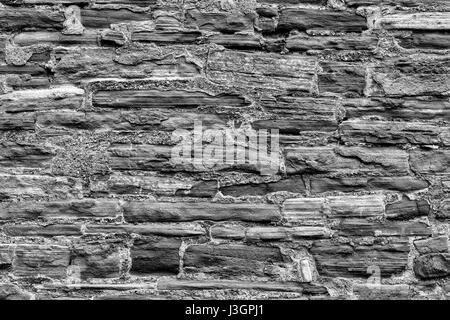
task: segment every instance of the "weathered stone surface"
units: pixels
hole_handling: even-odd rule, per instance
[[[52,45],[57,46],[76,46],[80,45],[87,46],[96,46],[98,42],[99,37],[97,32],[93,30],[85,30],[81,35],[77,35],[63,34],[59,32],[45,31],[34,31],[22,32],[14,36],[14,43],[20,46]]]
[[[124,195],[151,195],[153,194],[161,196],[186,196],[202,198],[212,198],[217,192],[217,181],[202,181],[181,179],[170,176],[148,176],[140,175],[134,176],[115,173],[105,179],[103,178],[97,180],[93,179],[90,184],[90,189],[101,197],[109,194]]]
[[[220,95],[216,96],[200,91],[166,90],[126,90],[122,91],[99,91],[94,94],[93,99],[93,104],[98,107],[119,108],[145,108],[178,107],[195,107],[208,105],[217,106],[242,106],[247,104],[244,98],[237,95]]]
[[[368,116],[373,116],[385,120],[405,120],[405,121],[417,119],[428,120],[444,120],[450,117],[450,103],[448,98],[430,97],[419,97],[391,98],[382,98],[374,97],[370,99],[365,98],[361,99],[346,99],[341,103],[345,109],[345,118],[350,119]]]
[[[132,248],[131,249],[131,253],[132,263],[131,272],[142,274],[163,273],[173,273],[177,274],[179,270],[179,252],[181,244],[181,241],[176,239],[154,238],[146,238],[144,239],[135,240]]]
[[[81,236],[82,234],[80,225],[75,225],[55,224],[40,226],[42,225],[28,224],[21,224],[19,225],[7,225],[3,227],[3,232],[7,235],[13,237],[21,237],[25,236],[34,237],[45,237],[68,236]]]
[[[384,222],[370,221],[367,219],[359,219],[356,218],[352,219],[344,219],[340,221],[338,225],[334,226],[333,229],[338,231],[338,234],[342,236],[389,236],[387,237],[396,236],[402,237],[415,236],[431,236],[432,232],[430,226],[423,222],[412,221],[404,222]]]
[[[158,30],[150,31],[145,31],[133,32],[130,39],[134,42],[149,43],[157,43],[161,45],[170,44],[189,44],[196,43],[200,42],[202,34],[198,31],[189,29],[189,30],[162,31]],[[102,36],[102,41],[112,41],[118,44],[123,44],[122,34],[120,34],[109,32]]]
[[[117,55],[113,51],[108,48],[84,48],[80,49],[76,48],[61,56],[54,69],[56,82],[63,84],[71,82],[78,82],[85,79],[120,77],[127,78],[151,78],[172,75],[173,78],[180,77],[190,78],[199,74],[199,66],[193,62],[188,61],[185,56],[171,57],[154,57],[150,54],[134,53],[125,53]]]
[[[278,129],[281,134],[298,134],[307,131],[322,131],[327,132],[336,130],[338,125],[335,113],[336,111],[336,101],[333,99],[307,98],[281,97],[275,100],[263,100],[261,104],[266,111],[274,114],[275,118],[266,120],[257,120],[251,125],[256,129]]]
[[[13,273],[17,276],[22,277],[33,278],[41,276],[45,276],[58,279],[64,279],[67,275],[67,267],[69,266],[70,258],[70,251],[68,247],[56,245],[43,245],[31,244],[25,245],[18,245],[15,249],[15,257],[13,265]]]
[[[147,13],[136,13],[126,9],[113,9],[109,10],[105,8],[103,8],[100,10],[92,8],[86,9],[81,9],[81,22],[84,27],[91,28],[108,28],[112,24],[128,22],[135,21],[144,21],[150,18]]]
[[[41,112],[36,116],[36,124],[39,128],[41,132],[52,135],[67,134],[76,130],[87,130],[101,132],[110,131],[121,132],[131,132],[152,130],[173,131],[180,129],[193,130],[196,121],[202,121],[203,128],[208,129],[222,129],[226,127],[227,123],[226,116],[212,113],[200,113],[193,111],[184,111],[175,108],[171,108],[167,110],[155,109],[150,108],[146,110],[138,109],[114,111],[108,110],[104,110],[96,112],[85,112],[68,110]]]
[[[27,64],[22,66],[0,65],[0,78],[2,83],[3,91],[8,88],[15,89],[45,88],[48,88],[50,85],[50,80],[46,71],[44,67],[34,64]]]
[[[179,237],[193,237],[204,236],[206,233],[204,228],[200,224],[194,223],[173,224],[165,223],[145,223],[143,224],[90,224],[86,226],[85,233],[92,234],[110,234],[114,233],[119,234],[137,234],[145,236]]]
[[[321,72],[319,72],[318,79],[319,91],[321,94],[332,93],[339,93],[344,94],[347,96],[358,96],[362,95],[366,85],[365,74],[366,70],[361,65],[355,64],[329,62],[331,63],[320,63]]]
[[[338,277],[359,277],[368,278],[371,273],[370,268],[374,266],[378,267],[380,271],[380,277],[386,277],[403,272],[406,268],[408,260],[409,245],[407,240],[398,239],[400,240],[391,240],[385,243],[375,243],[371,245],[358,245],[352,246],[348,244],[341,244],[332,242],[329,240],[322,240],[315,242],[311,251],[316,261],[319,274]]]
[[[411,169],[415,172],[423,174],[442,174],[450,172],[450,150],[441,150],[425,151],[415,150],[411,152],[410,157]]]
[[[0,205],[0,220],[34,219],[41,218],[54,219],[61,218],[108,218],[106,217],[114,218],[120,216],[121,212],[121,209],[118,202],[114,200],[100,199],[86,199],[84,200],[75,200],[43,202],[2,202]]]
[[[403,48],[410,49],[426,49],[445,50],[450,48],[449,42],[450,36],[448,33],[440,32],[422,32],[414,32],[408,36],[398,36],[397,39],[399,43]]]
[[[55,154],[54,149],[50,147],[45,145],[33,144],[22,144],[14,142],[4,142],[0,144],[0,167],[44,167],[46,163],[52,159]]]
[[[345,142],[354,143],[363,142],[376,144],[397,145],[406,143],[424,145],[436,145],[447,144],[445,138],[450,131],[450,127],[441,127],[432,125],[425,123],[387,122],[377,121],[370,121],[352,120],[343,122],[339,129],[341,139]]]
[[[391,285],[374,284],[368,283],[370,284],[355,284],[353,287],[353,293],[357,295],[360,299],[371,300],[402,300],[411,299],[413,293],[410,286],[406,285],[407,284]]]
[[[295,193],[303,193],[307,190],[304,181],[299,177],[295,177],[293,178],[283,179],[277,182],[262,183],[256,184],[251,183],[249,184],[237,185],[221,187],[220,190],[223,195],[225,195],[237,197],[245,195],[256,196],[261,195],[265,195],[269,193],[284,191]]]
[[[450,253],[433,253],[420,256],[414,260],[414,271],[417,276],[423,279],[428,279],[444,277],[448,276],[450,273]]]
[[[71,86],[63,86],[49,89],[29,90],[15,91],[4,95],[0,95],[0,107],[2,111],[13,113],[14,112],[20,112],[35,111],[55,109],[75,109],[80,107],[83,99],[84,90]]]
[[[363,190],[394,190],[407,192],[419,190],[427,188],[429,185],[428,181],[418,179],[410,176],[399,176],[397,177],[351,177],[329,178],[311,178],[310,183],[312,193],[320,193],[337,191],[344,192],[353,192]]]
[[[403,199],[397,202],[387,204],[386,209],[386,215],[388,219],[407,219],[414,218],[420,216],[427,216],[430,211],[430,207],[426,200],[410,200],[405,197]]]
[[[417,250],[420,254],[439,253],[444,253],[449,251],[448,241],[448,237],[446,236],[440,236],[432,238],[421,240],[415,240],[414,244]]]
[[[295,29],[301,31],[312,29],[320,29],[337,31],[356,32],[360,32],[367,29],[366,19],[363,17],[345,12],[296,8],[286,8],[281,11],[278,26],[278,30],[289,31]]]
[[[241,274],[250,275],[262,276],[266,273],[265,271],[273,263],[283,263],[283,257],[279,248],[272,248],[232,244],[216,245],[205,244],[201,245],[192,245],[187,248],[184,255],[184,270],[188,272],[198,272],[218,274],[224,277],[236,276]]]
[[[307,239],[322,238],[326,238],[330,236],[330,232],[326,228],[317,226],[304,226],[300,227],[258,227],[248,228],[246,231],[246,240],[250,242],[263,241],[292,241],[296,239]]]
[[[380,27],[387,29],[419,30],[450,30],[450,12],[421,12],[419,13],[398,13],[386,15],[382,16],[379,21]]]
[[[202,12],[198,10],[188,10],[186,13],[186,22],[188,27],[193,28],[198,28],[201,30],[221,32],[226,33],[230,33],[246,31],[253,30],[253,21],[254,17],[248,15],[232,13],[210,12]]]
[[[439,218],[442,218],[447,219],[445,218],[450,218],[450,199],[446,199],[442,201],[439,207],[439,209],[436,215],[438,219]]]
[[[17,115],[5,114],[1,114],[0,123],[0,131],[31,131],[35,129],[35,114],[26,113],[25,114]]]
[[[236,87],[242,87],[289,91],[304,91],[308,92],[311,91],[314,72],[316,63],[314,58],[293,55],[285,56],[273,54],[260,53],[252,55],[248,53],[231,51],[217,51],[210,55],[207,63],[209,79],[215,82]]]
[[[373,50],[377,47],[378,39],[374,36],[347,36],[343,37],[329,36],[310,36],[299,34],[301,35],[290,35],[286,40],[286,46],[288,50],[295,51],[322,50]]]
[[[41,28],[46,29],[50,28],[55,29],[62,29],[63,26],[64,16],[62,12],[54,9],[18,8],[3,6],[0,9],[0,29],[7,31],[37,28]]]
[[[162,279],[158,283],[158,289],[163,290],[214,290],[235,289],[254,290],[271,291],[294,292],[300,292],[306,294],[327,294],[328,292],[325,287],[318,285],[294,282],[268,282],[246,281],[224,280],[213,281],[209,280],[208,281],[202,280],[186,280]]]
[[[14,284],[10,283],[0,283],[0,300],[31,300],[33,299],[33,295],[21,289],[21,288]]]
[[[82,279],[97,278],[117,278],[121,276],[122,264],[126,258],[126,254],[123,250],[121,245],[119,242],[115,243],[111,241],[109,242],[86,242],[76,243],[73,248],[73,257],[71,260],[71,267],[79,273],[79,275]]]
[[[139,222],[175,222],[201,220],[223,221],[224,220],[236,220],[252,222],[267,222],[278,221],[280,217],[277,206],[273,205],[239,204],[227,204],[202,202],[194,203],[172,203],[150,202],[127,202],[123,207],[125,220],[132,223]]]
[[[4,270],[10,268],[12,264],[14,256],[14,247],[13,245],[5,244],[0,244],[0,270]]]
[[[450,89],[450,81],[448,76],[450,63],[447,56],[428,56],[419,54],[412,59],[398,58],[394,58],[379,65],[374,68],[372,77],[371,96],[421,96],[425,95],[448,96]]]
[[[26,198],[36,198],[59,197],[64,199],[73,197],[80,193],[81,186],[77,180],[73,178],[63,177],[58,177],[35,175],[22,175],[0,174],[0,199],[4,200],[17,198],[21,197]]]
[[[375,172],[401,175],[408,174],[409,170],[408,159],[408,155],[405,151],[401,150],[385,148],[342,147],[300,147],[292,148],[285,148],[286,156],[286,169],[289,174],[302,173],[324,173],[328,172],[345,173],[360,173]]]

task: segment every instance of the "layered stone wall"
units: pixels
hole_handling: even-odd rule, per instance
[[[229,298],[374,299],[378,298],[435,299],[450,297],[450,256],[448,242],[450,214],[450,1],[444,0],[0,0],[0,298],[17,299],[146,299]],[[209,169],[172,162],[173,132],[178,129],[193,131],[195,121],[201,121],[204,129],[279,129],[280,165],[272,174],[262,174],[259,165],[226,163]]]

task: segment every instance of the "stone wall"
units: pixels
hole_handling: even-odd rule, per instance
[[[19,299],[79,298],[84,299],[286,298],[327,299],[437,299],[450,297],[450,257],[448,242],[450,214],[450,1],[444,0],[0,0],[0,298]],[[273,174],[261,174],[261,168],[248,164],[228,164],[204,170],[171,162],[172,134],[176,129],[192,130],[196,119],[206,128],[279,129],[282,163]]]

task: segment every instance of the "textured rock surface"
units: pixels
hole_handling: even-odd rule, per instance
[[[222,299],[395,299],[450,298],[450,253],[448,244],[450,219],[450,1],[441,0],[0,0],[0,299],[182,299],[199,298]],[[173,163],[173,134],[181,130],[193,134],[195,121],[201,121],[204,130],[279,130],[280,165],[267,175],[260,165],[227,163],[200,168],[191,163]],[[250,147],[244,153],[257,154]]]

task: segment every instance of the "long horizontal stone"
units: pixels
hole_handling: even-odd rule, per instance
[[[262,120],[257,120],[252,123],[253,128],[257,129],[279,129],[279,133],[290,134],[298,134],[305,131],[322,131],[327,132],[336,130],[338,125],[336,115],[336,102],[334,99],[314,98],[280,97],[275,100],[263,100],[261,104],[265,111],[274,115],[274,119]]]
[[[402,96],[422,96],[427,95],[444,96],[448,96],[450,92],[450,77],[448,76],[450,68],[450,59],[446,56],[439,56],[421,55],[419,54],[406,57],[393,58],[382,63],[374,67],[372,77],[373,79],[369,94],[371,96],[383,96],[383,95],[395,97]]]
[[[417,250],[420,254],[439,253],[444,253],[449,252],[448,237],[444,235],[440,236],[427,239],[419,240],[414,241],[414,244]]]
[[[9,268],[13,265],[12,264],[14,257],[14,245],[6,244],[0,244],[0,270],[10,269]]]
[[[374,267],[379,268],[380,272],[380,277],[385,278],[403,272],[406,268],[408,263],[409,245],[407,239],[392,239],[388,242],[384,243],[375,243],[371,245],[358,245],[352,246],[348,244],[342,244],[328,240],[322,240],[316,241],[310,250],[316,261],[319,274],[323,276],[342,277],[351,278],[358,277],[367,278],[372,274]]]
[[[206,231],[202,226],[196,223],[173,224],[167,223],[146,223],[142,224],[88,224],[84,232],[88,234],[137,234],[145,236],[179,237],[194,237],[206,235]]]
[[[253,54],[228,50],[223,51],[217,51],[210,54],[207,64],[208,71],[207,74],[212,81],[226,85],[241,88],[241,87],[265,89],[287,91],[304,91],[308,92],[312,89],[313,79],[316,67],[316,62],[314,58],[294,55],[283,55],[263,53],[257,53]]]
[[[19,115],[3,113],[0,119],[0,131],[33,131],[35,128],[35,115],[31,113],[24,113]]]
[[[363,142],[367,143],[393,145],[403,144],[436,145],[446,144],[445,135],[450,134],[450,127],[440,127],[426,123],[414,122],[415,123],[399,122],[369,121],[363,120],[352,120],[350,121],[345,121],[340,125],[339,130],[341,139],[345,142],[354,143]]]
[[[408,219],[417,217],[422,216],[427,216],[430,211],[430,206],[427,201],[423,200],[410,200],[405,197],[399,201],[393,203],[387,204],[386,209],[386,215],[388,219]]]
[[[222,280],[182,280],[165,278],[161,278],[158,282],[157,286],[158,290],[256,290],[267,291],[290,292],[300,292],[304,294],[327,294],[328,292],[326,288],[322,286],[307,283],[291,282],[272,282],[250,281]]]
[[[125,9],[119,9],[97,8],[81,8],[81,22],[84,27],[91,28],[108,28],[112,24],[123,23],[135,21],[142,21],[151,20],[151,16],[147,13],[138,13]]]
[[[401,47],[408,49],[425,49],[442,50],[446,50],[450,49],[450,34],[443,32],[428,32],[416,31],[409,35],[396,36],[396,38],[399,43]]]
[[[420,12],[418,13],[396,13],[382,16],[378,22],[381,28],[388,29],[413,30],[440,30],[438,31],[450,30],[450,12]]]
[[[79,218],[114,218],[121,215],[121,209],[118,201],[105,199],[84,199],[82,200],[50,201],[50,202],[41,201],[37,202],[30,201],[12,202],[4,202],[0,203],[0,220],[34,219],[41,218],[51,219],[68,218],[78,219]]]
[[[340,192],[353,192],[363,190],[371,191],[382,190],[393,190],[407,192],[420,190],[429,187],[429,183],[425,180],[423,180],[409,176],[396,176],[394,177],[339,177],[335,178],[319,177],[311,177],[310,182],[311,192],[315,194],[319,193],[339,191]]]
[[[360,64],[336,62],[325,62],[320,64],[321,70],[318,75],[318,82],[319,92],[322,94],[343,94],[346,96],[361,96],[363,93],[366,86],[366,71],[364,66]]]
[[[345,117],[348,119],[358,118],[366,116],[375,116],[384,120],[415,120],[419,119],[424,120],[435,120],[437,121],[446,119],[450,117],[450,102],[448,98],[430,97],[405,97],[400,99],[392,98],[384,98],[374,97],[370,99],[365,98],[361,99],[344,99],[341,104],[345,109]]]
[[[14,36],[13,40],[16,45],[23,46],[44,45],[44,44],[56,46],[76,46],[80,45],[85,46],[97,46],[99,37],[97,32],[92,30],[86,30],[80,35],[73,35],[63,34],[59,32],[45,31],[34,31],[22,32]]]
[[[200,220],[222,221],[231,220],[235,220],[253,222],[273,222],[278,221],[280,217],[277,206],[274,205],[237,203],[233,204],[211,203],[202,202],[196,203],[174,203],[152,202],[135,202],[128,202],[123,205],[125,221],[132,223],[145,222],[176,222]]]
[[[247,31],[253,31],[253,23],[254,17],[249,14],[234,13],[218,12],[204,12],[197,10],[187,10],[186,15],[186,25],[191,28],[195,29],[196,28],[207,31],[212,31],[226,33],[231,33]]]
[[[32,8],[19,8],[4,6],[0,10],[0,30],[7,31],[29,29],[33,28],[48,29],[63,29],[64,16],[63,12],[56,9]]]
[[[54,67],[54,82],[61,84],[79,82],[83,80],[121,77],[129,79],[156,78],[160,77],[175,78],[190,78],[198,75],[200,71],[197,64],[187,59],[181,54],[175,58],[170,55],[163,55],[160,53],[140,51],[125,52],[117,54],[109,48],[69,48],[60,57]]]
[[[212,95],[202,91],[186,90],[154,90],[129,90],[107,91],[97,91],[93,96],[93,104],[98,107],[117,108],[156,108],[179,107],[188,107],[192,108],[196,107],[209,105],[214,106],[240,106],[247,105],[245,98],[231,94]]]
[[[81,183],[77,179],[64,177],[57,177],[38,175],[22,175],[0,174],[0,199],[4,200],[8,199],[25,198],[46,198],[59,197],[63,199],[70,198],[79,195],[81,190]]]
[[[28,63],[28,64],[21,66],[4,65],[0,65],[0,75],[2,78],[2,83],[6,84],[6,86],[16,90],[17,89],[23,90],[24,89],[33,89],[48,88],[50,85],[50,79],[47,72],[44,67],[36,64],[32,64]]]
[[[411,286],[405,284],[401,284],[387,285],[376,283],[369,283],[365,284],[355,284],[353,287],[353,291],[360,299],[369,300],[408,300],[412,298],[413,292]]]
[[[250,242],[265,241],[294,241],[297,239],[307,239],[322,238],[326,238],[330,237],[331,233],[327,228],[318,226],[302,226],[300,227],[252,227],[247,229],[245,233],[245,237],[246,241]]]
[[[186,196],[204,198],[212,198],[217,192],[217,181],[207,181],[188,179],[182,179],[171,176],[165,176],[128,175],[115,173],[106,178],[98,179],[92,179],[90,186],[91,191],[100,196],[108,196],[109,194],[124,195],[137,195],[180,196]]]
[[[306,192],[306,186],[304,182],[301,177],[293,177],[291,178],[283,179],[277,182],[259,183],[252,183],[239,185],[235,185],[220,187],[220,192],[224,195],[237,197],[246,195],[255,196],[260,196],[275,192],[279,192],[283,191],[295,193],[302,193]]]
[[[20,112],[44,110],[57,109],[75,109],[80,107],[83,99],[84,91],[83,89],[71,86],[62,86],[60,87],[56,87],[49,89],[41,89],[14,91],[0,96],[0,110],[8,112]]]
[[[373,36],[346,36],[342,37],[332,36],[310,36],[301,34],[299,35],[290,35],[286,40],[286,48],[292,51],[324,50],[328,50],[332,49],[337,50],[367,50],[371,51],[376,48],[378,41],[377,37]]]
[[[423,222],[410,221],[406,222],[381,222],[371,221],[364,219],[354,219],[344,219],[331,229],[337,230],[339,235],[344,236],[381,236],[392,237],[396,236],[400,237],[417,236],[431,236],[432,232],[431,227],[427,224]]]
[[[397,149],[381,148],[347,147],[334,147],[329,146],[325,147],[285,147],[286,159],[286,170],[288,174],[307,173],[363,173],[377,173],[404,175],[409,173],[408,155],[405,151]]]
[[[352,7],[364,6],[375,5],[397,5],[414,8],[415,7],[421,7],[428,8],[433,10],[436,6],[448,6],[447,0],[345,0],[346,5]]]
[[[325,225],[326,219],[329,218],[335,219],[339,218],[380,217],[384,215],[384,200],[382,196],[376,195],[369,195],[365,196],[340,196],[321,198],[300,198],[288,199],[284,202],[282,212],[283,218],[288,223],[294,225]]]
[[[278,30],[283,31],[289,31],[295,29],[301,31],[313,29],[320,29],[336,31],[355,32],[360,32],[367,29],[366,18],[354,14],[342,11],[317,10],[313,9],[293,8],[286,8],[281,11],[278,26]]]
[[[45,144],[23,143],[19,143],[10,141],[0,143],[0,167],[44,167],[46,162],[50,161],[56,153],[55,152],[55,148]]]
[[[226,278],[239,275],[248,275],[263,276],[271,265],[277,263],[282,263],[284,259],[279,248],[274,248],[251,246],[236,244],[226,244],[220,245],[202,244],[200,245],[190,245],[186,250],[184,256],[184,270],[189,273],[198,272],[203,273],[216,274]]]
[[[42,226],[42,225],[31,224],[27,224],[13,225],[8,225],[3,227],[3,232],[7,235],[13,237],[45,237],[68,236],[82,236],[81,225],[65,224],[54,224]]]
[[[199,43],[202,39],[202,34],[200,31],[188,29],[189,30],[170,30],[168,31],[164,30],[142,31],[133,32],[130,39],[134,42],[147,43],[156,43],[160,45],[171,44],[194,44]],[[112,33],[115,31],[108,31],[102,35],[102,40],[105,41],[115,42],[117,44],[122,44],[124,40],[122,34]]]
[[[36,115],[36,124],[41,132],[51,135],[63,134],[78,130],[85,130],[101,132],[111,131],[120,132],[129,132],[159,130],[164,131],[174,131],[178,129],[193,130],[195,125],[195,121],[201,121],[203,129],[214,129],[219,130],[227,127],[227,117],[216,113],[201,113],[191,110],[181,111],[175,108],[160,109],[156,108],[140,109],[136,108],[125,110],[108,110],[106,107],[105,110],[90,112],[67,110],[40,112]]]

